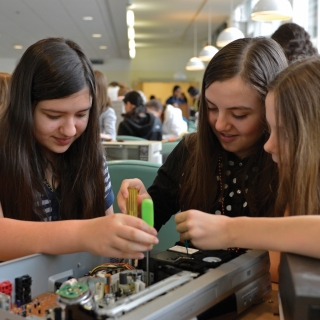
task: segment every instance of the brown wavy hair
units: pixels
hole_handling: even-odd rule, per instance
[[[279,43],[283,49],[288,60],[289,64],[297,60],[305,58],[314,55],[318,55],[318,51],[316,47],[314,47],[310,39],[309,33],[302,27],[295,23],[285,23],[278,28],[270,37]]]
[[[269,85],[268,89],[274,93],[274,100],[277,128],[281,125],[282,131],[277,130],[278,136],[279,150],[285,150],[287,152],[279,154],[280,163],[279,178],[279,190],[276,205],[277,208],[284,208],[288,203],[291,215],[319,214],[320,194],[320,150],[319,146],[320,128],[320,57],[312,57],[292,64],[284,71]]]
[[[185,167],[181,185],[181,193],[180,200],[183,208],[195,208],[210,213],[219,201],[220,195],[216,177],[218,170],[218,158],[219,152],[223,157],[224,167],[227,167],[227,157],[219,141],[213,132],[208,122],[207,103],[205,97],[205,91],[214,81],[225,81],[239,75],[241,79],[259,93],[263,108],[267,91],[266,87],[274,78],[277,74],[287,66],[287,61],[283,52],[278,43],[271,39],[262,37],[258,38],[245,38],[234,41],[223,48],[212,58],[207,67],[204,74],[201,92],[199,110],[199,121],[197,133],[187,136],[186,143],[190,155]],[[270,155],[263,150],[263,146],[269,135],[266,130],[258,143],[255,150],[243,168],[244,175],[258,163],[259,171],[256,175],[253,185],[246,194],[246,198],[251,216],[273,215],[273,208],[275,200],[275,194],[277,187],[277,167],[273,162]],[[225,181],[226,175],[222,171],[222,180]],[[262,124],[267,128],[265,119]]]

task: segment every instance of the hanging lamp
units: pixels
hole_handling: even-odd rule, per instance
[[[219,51],[219,49],[211,45],[211,3],[209,0],[209,10],[208,29],[208,45],[203,48],[200,52],[199,55],[199,59],[202,61],[210,61],[215,54]]]
[[[203,61],[202,61],[196,56],[197,48],[196,49],[197,43],[197,35],[196,22],[194,22],[194,57],[191,58],[188,62],[185,68],[189,71],[197,71],[204,70],[205,68]]]
[[[245,37],[242,31],[237,28],[231,26],[231,27],[225,29],[219,34],[217,39],[216,44],[219,47],[223,47],[233,41]],[[230,25],[232,25],[233,19],[233,2],[234,1],[230,0]]]
[[[274,20],[283,21],[292,19],[293,13],[292,6],[288,0],[259,0],[254,7],[251,14],[251,19],[257,21],[276,21]]]

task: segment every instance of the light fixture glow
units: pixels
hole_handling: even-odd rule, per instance
[[[275,20],[282,21],[289,20],[292,18],[293,14],[292,6],[288,0],[259,0],[254,7],[251,14],[251,19],[257,21],[277,21]]]
[[[100,38],[103,36],[100,34],[92,34],[92,37],[95,38]]]
[[[188,62],[185,68],[189,71],[197,71],[204,70],[205,68],[203,61],[201,61],[197,56],[196,58],[197,46],[197,28],[196,21],[194,21],[194,57],[191,58]]]
[[[98,49],[105,50],[107,49],[107,46],[102,45],[98,47],[100,48]]]
[[[131,49],[135,48],[135,41],[132,39],[130,39],[128,45],[129,43],[129,49]]]
[[[216,44],[219,47],[223,47],[235,40],[242,38],[244,38],[244,34],[238,29],[234,27],[230,27],[223,30],[218,36]]]
[[[14,45],[14,49],[20,50],[24,48],[23,47],[22,45]]]
[[[219,50],[215,47],[211,45],[207,45],[209,46],[205,46],[200,52],[199,55],[199,59],[202,61],[210,61],[212,58]]]
[[[211,4],[209,1],[209,10],[208,29],[208,45],[206,46],[200,51],[199,58],[202,61],[210,61],[212,58],[219,50],[215,47],[211,45]]]
[[[128,39],[131,40],[135,38],[135,31],[133,27],[129,27],[128,30]]]
[[[129,50],[129,54],[130,58],[134,59],[136,55],[136,51],[134,47],[133,49],[131,49]]]
[[[134,26],[135,17],[134,16],[134,12],[131,10],[127,10],[126,21],[127,19],[127,26],[132,27]]]
[[[186,66],[186,70],[191,71],[198,71],[203,70],[205,69],[205,65],[204,65],[203,61],[202,61],[197,57],[192,57],[188,62]]]
[[[89,16],[84,16],[82,19],[85,21],[92,21],[93,19],[93,17]]]

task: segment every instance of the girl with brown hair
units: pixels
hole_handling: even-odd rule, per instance
[[[99,133],[98,112],[95,91],[95,81],[93,71],[89,60],[78,45],[72,41],[59,38],[48,38],[37,42],[26,50],[12,75],[10,93],[10,102],[0,122],[0,218],[1,223],[0,242],[0,260],[6,260],[36,253],[60,254],[85,251],[104,256],[128,258],[142,258],[145,251],[152,248],[151,243],[157,243],[156,232],[140,219],[123,215],[113,215],[113,194],[107,165],[104,158]]]

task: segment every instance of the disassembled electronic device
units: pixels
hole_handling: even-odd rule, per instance
[[[104,258],[85,253],[56,256],[39,254],[2,263],[0,269],[0,319],[12,320],[27,319],[40,320],[117,319],[123,320],[130,319],[190,319],[196,316],[200,319],[209,319],[204,315],[211,310],[210,317],[218,311],[211,309],[229,299],[230,303],[222,312],[233,312],[237,314],[261,300],[271,289],[268,252],[256,250],[245,250],[232,258],[223,250],[217,253],[227,256],[228,261],[224,262],[210,258],[213,252],[200,252],[189,255],[169,250],[163,253],[151,254],[150,285],[146,286],[146,272],[142,269],[136,269],[125,263],[110,263]],[[205,264],[197,268],[190,258],[201,257]]]
[[[182,241],[177,243],[164,252],[154,252],[139,263],[137,268],[126,262],[112,262],[108,259],[87,253],[80,253],[56,256],[38,254],[6,262],[0,264],[0,319],[17,320],[22,318],[36,320],[120,320],[163,319],[188,320],[195,316],[201,320],[211,319],[222,314],[239,313],[260,300],[272,289],[269,271],[270,264],[268,251],[235,249],[208,251],[201,251]],[[141,206],[141,218],[153,227],[153,202],[149,199],[144,199]],[[136,190],[130,190],[127,210],[133,215],[137,216]]]

